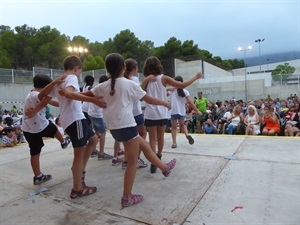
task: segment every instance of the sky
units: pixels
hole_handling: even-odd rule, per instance
[[[183,42],[190,39],[201,49],[207,50],[215,56],[219,56],[223,59],[229,59],[238,58],[259,56],[259,48],[261,55],[294,51],[300,51],[300,0],[122,0],[20,0],[0,0],[0,24],[9,26],[12,28],[26,24],[37,29],[47,25],[58,30],[63,34],[72,37],[79,35],[87,38],[91,42],[97,41],[102,43],[110,38],[113,38],[122,31],[128,29],[141,41],[151,40],[155,47],[163,46],[172,36]],[[246,49],[249,45],[253,46],[251,51],[237,51],[238,47]],[[266,39],[262,42],[254,42],[258,39]]]

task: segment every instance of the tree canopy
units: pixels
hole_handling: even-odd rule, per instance
[[[150,40],[142,41],[132,32],[128,29],[122,31],[102,43],[97,42],[90,42],[87,38],[80,36],[75,36],[72,38],[49,26],[45,26],[38,29],[25,24],[21,26],[17,26],[13,29],[8,26],[0,25],[0,68],[6,68],[23,69],[32,70],[33,67],[45,67],[49,68],[62,69],[62,63],[64,58],[71,53],[66,50],[70,47],[81,46],[89,51],[86,53],[77,53],[83,62],[84,70],[90,70],[103,69],[105,57],[108,53],[116,52],[120,53],[125,58],[132,58],[138,61],[140,70],[142,72],[143,65],[147,57],[154,55],[160,59],[166,75],[174,76],[174,59],[178,58],[186,61],[197,60],[201,59],[224,69],[229,70],[242,67],[245,65],[243,60],[234,59],[230,60],[222,60],[220,56],[215,56],[207,50],[201,49],[191,40],[180,41],[175,37],[170,37],[163,46],[154,47],[154,43]]]
[[[273,70],[271,74],[274,81],[284,81],[295,72],[295,67],[291,66],[287,63],[283,64],[285,65],[279,65]]]

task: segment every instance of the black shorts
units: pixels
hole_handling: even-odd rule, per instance
[[[146,127],[159,126],[167,125],[168,119],[154,120],[145,119],[145,123],[144,124]]]
[[[49,125],[42,131],[38,133],[32,133],[26,132],[24,131],[23,133],[29,145],[30,151],[30,155],[32,156],[40,154],[42,147],[44,146],[43,137],[49,137],[53,138],[55,134],[57,131],[57,127],[50,121],[49,120]]]
[[[81,119],[83,120],[78,120],[74,122],[66,128],[65,132],[67,133],[71,140],[73,148],[78,148],[86,146],[87,142],[89,139],[90,138],[95,135],[95,134],[92,129],[88,124],[87,119]]]

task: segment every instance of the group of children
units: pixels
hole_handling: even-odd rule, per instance
[[[42,136],[55,137],[61,142],[62,147],[69,145],[67,139],[63,139],[57,128],[44,118],[43,109],[47,103],[56,104],[51,98],[56,98],[59,104],[61,125],[70,138],[74,149],[74,155],[72,167],[73,182],[70,197],[75,198],[92,194],[98,190],[95,186],[88,186],[85,182],[86,166],[89,159],[98,142],[98,137],[88,123],[82,109],[81,101],[92,103],[103,109],[103,116],[106,126],[117,143],[123,142],[127,164],[124,176],[124,187],[121,202],[122,207],[127,207],[143,201],[143,196],[139,194],[133,194],[132,189],[136,173],[137,164],[141,150],[151,164],[150,172],[155,174],[157,166],[165,177],[169,176],[176,163],[176,158],[167,163],[161,162],[162,151],[164,144],[164,133],[171,104],[167,100],[166,86],[170,85],[177,88],[184,88],[203,76],[198,72],[194,77],[184,82],[177,81],[170,77],[163,74],[163,69],[158,57],[149,57],[145,62],[143,73],[146,77],[141,85],[131,80],[135,79],[132,75],[137,72],[138,67],[136,61],[131,59],[126,60],[118,53],[108,54],[105,60],[106,69],[109,75],[109,79],[88,90],[80,92],[78,79],[82,71],[82,64],[79,58],[75,56],[69,56],[64,61],[64,75],[46,84],[46,79],[40,80],[38,86],[34,83],[35,89],[28,96],[34,95],[31,102],[27,96],[24,110],[26,114],[24,121],[24,133],[30,148],[32,168],[34,172],[34,184],[38,184],[52,178],[51,175],[44,175],[39,169],[39,155],[43,146]],[[146,108],[143,116],[140,105],[140,101],[146,101]],[[145,140],[146,134],[146,126],[149,133],[149,143]]]

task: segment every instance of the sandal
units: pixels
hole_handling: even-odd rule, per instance
[[[96,192],[97,191],[97,187],[94,187],[84,186],[80,189],[82,190],[77,191],[73,189],[72,188],[70,196],[72,199],[76,199],[74,198],[85,196],[90,195]]]
[[[177,148],[177,144],[173,143],[171,147],[172,148]]]
[[[194,144],[194,140],[191,135],[188,135],[187,138],[189,142],[190,145]]]

